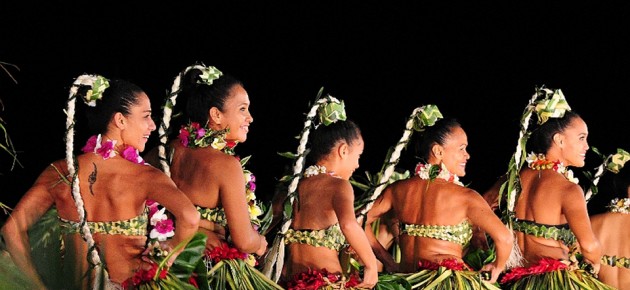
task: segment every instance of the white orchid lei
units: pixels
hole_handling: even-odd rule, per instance
[[[460,181],[458,176],[452,173],[450,173],[444,164],[439,165],[424,163],[418,163],[415,169],[415,174],[422,179],[432,181],[438,178],[451,182],[458,185],[463,186],[463,183]]]
[[[328,172],[326,167],[321,165],[311,165],[305,169],[303,176],[306,178],[314,176],[320,174],[327,174],[333,177],[340,178],[338,175],[336,175],[334,171],[332,171]]]
[[[615,213],[630,214],[630,198],[624,198],[618,199],[620,198],[616,198],[612,200],[611,200],[610,204],[607,207],[609,208],[609,212]]]
[[[528,167],[535,170],[540,170],[551,169],[563,175],[567,179],[574,184],[578,184],[579,180],[578,178],[574,176],[573,171],[569,169],[565,166],[559,161],[548,161],[544,154],[536,154],[532,152],[526,157],[526,162],[528,163]]]

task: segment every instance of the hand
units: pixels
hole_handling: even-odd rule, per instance
[[[589,264],[591,265],[591,269],[589,269],[589,272],[596,278],[598,278],[598,274],[600,270],[601,264],[599,263],[595,263],[597,264]]]
[[[369,269],[365,268],[364,271],[363,281],[355,287],[357,288],[370,289],[371,289],[375,286],[378,281],[378,272],[374,269]]]
[[[255,254],[259,256],[263,256],[267,250],[268,243],[266,240],[265,236],[261,235],[259,236],[261,242],[259,248],[255,253]]]
[[[496,265],[495,263],[491,263],[483,266],[480,272],[489,272],[490,274],[490,279],[486,281],[488,281],[490,283],[495,283],[498,279],[499,275],[502,273],[503,269],[496,267]]]

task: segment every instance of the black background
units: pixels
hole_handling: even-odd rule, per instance
[[[162,101],[179,71],[198,61],[234,75],[243,81],[249,94],[254,118],[247,141],[236,148],[240,156],[253,155],[248,167],[257,177],[259,199],[269,199],[289,160],[279,156],[277,152],[295,151],[305,114],[320,88],[345,102],[348,116],[361,125],[366,146],[357,174],[379,171],[388,147],[394,145],[401,136],[407,118],[414,108],[427,104],[436,104],[444,115],[458,117],[467,132],[471,156],[463,182],[482,193],[505,171],[516,145],[520,115],[537,85],[562,89],[571,107],[583,116],[590,129],[589,143],[607,154],[619,147],[630,151],[628,104],[629,67],[629,5],[608,6],[593,2],[578,3],[515,1],[479,4],[450,2],[414,4],[410,1],[297,1],[269,4],[232,1],[178,2],[170,6],[152,3],[43,1],[17,4],[5,1],[0,6],[0,61],[17,65],[20,70],[4,65],[17,80],[17,85],[4,72],[0,72],[0,98],[4,104],[4,111],[0,112],[23,165],[12,170],[6,154],[0,154],[0,202],[13,206],[49,162],[64,157],[63,136],[65,121],[64,109],[69,85],[81,73],[96,73],[111,78],[123,78],[140,85],[151,98],[156,118],[160,117]],[[585,170],[599,166],[599,159],[590,151]],[[413,156],[408,152],[401,165],[413,170]],[[157,144],[157,133],[153,133],[149,146]]]

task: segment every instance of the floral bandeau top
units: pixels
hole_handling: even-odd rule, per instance
[[[317,247],[325,247],[339,252],[345,245],[346,239],[342,232],[338,223],[336,223],[327,228],[318,230],[306,229],[302,229],[298,230],[289,228],[285,234],[285,244],[295,243],[311,245]]]
[[[146,236],[148,227],[148,208],[145,206],[145,210],[137,216],[130,219],[117,221],[87,222],[88,227],[92,233],[96,233],[112,235],[141,236]],[[62,234],[71,234],[80,233],[81,224],[78,222],[65,219],[59,217],[60,226]]]
[[[424,237],[448,241],[464,246],[468,244],[472,238],[473,233],[472,226],[469,221],[466,219],[455,225],[432,225],[410,224],[401,224],[401,234],[406,234],[410,236]]]

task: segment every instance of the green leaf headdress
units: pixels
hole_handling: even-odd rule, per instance
[[[299,136],[299,145],[295,154],[289,153],[281,154],[285,156],[292,156],[295,158],[292,175],[282,179],[289,182],[288,189],[288,194],[284,204],[283,217],[281,228],[275,238],[272,246],[267,254],[264,267],[262,272],[276,282],[280,277],[284,261],[284,235],[289,228],[292,220],[293,212],[293,205],[297,197],[297,187],[301,176],[304,169],[305,157],[308,153],[306,149],[308,138],[311,128],[315,128],[323,124],[326,126],[336,122],[346,120],[345,106],[343,102],[329,95],[321,97],[324,88],[321,88],[314,103],[307,114],[304,126]],[[315,124],[316,117],[319,123]]]

